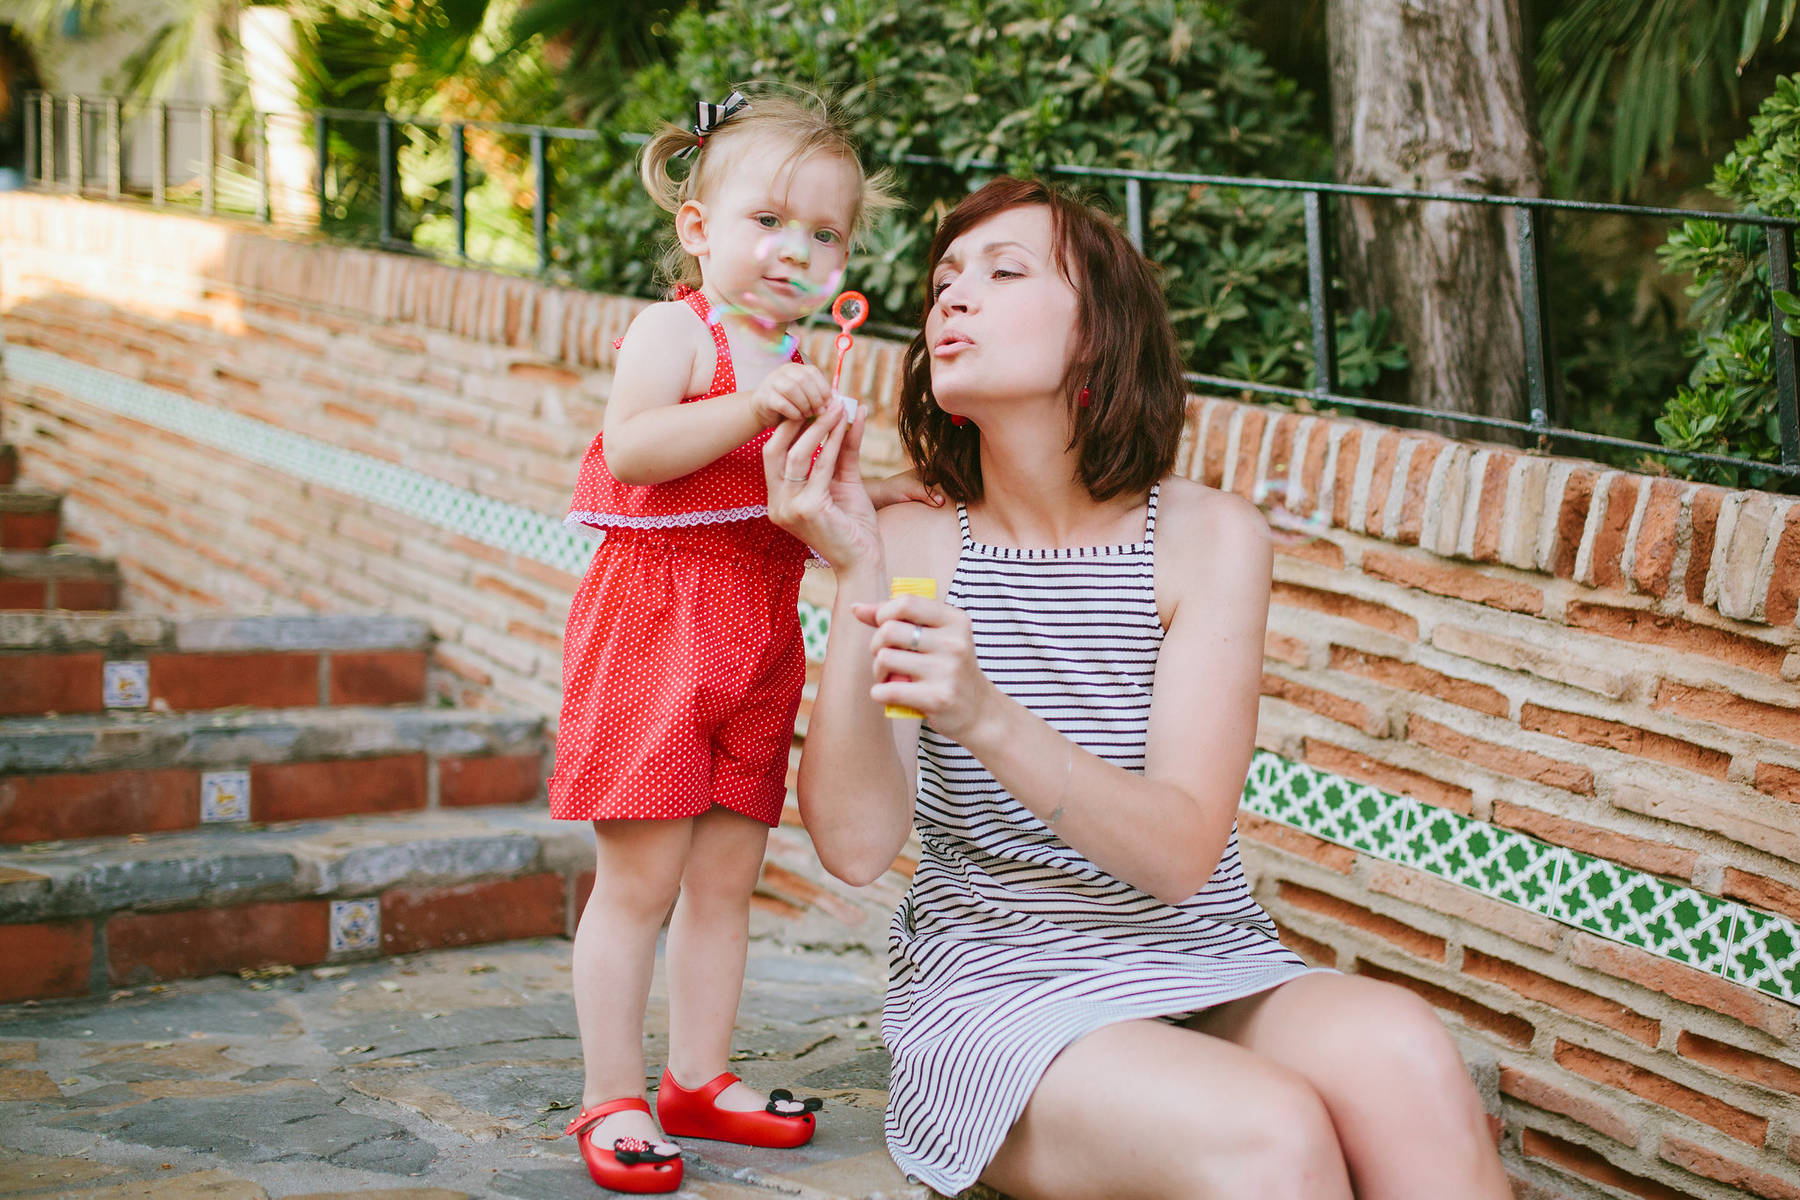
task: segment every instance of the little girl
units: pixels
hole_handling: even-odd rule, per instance
[[[592,821],[597,845],[596,881],[581,918],[573,949],[573,986],[585,1066],[581,1114],[568,1126],[596,1183],[619,1192],[672,1192],[683,1178],[678,1148],[660,1137],[645,1100],[642,1031],[659,930],[668,915],[669,1061],[657,1091],[657,1114],[665,1134],[789,1148],[811,1139],[818,1101],[758,1094],[725,1070],[746,961],[749,905],[770,828],[778,823],[805,662],[796,601],[808,547],[768,522],[761,447],[780,420],[820,416],[839,403],[821,370],[800,360],[791,324],[829,301],[843,275],[849,243],[875,210],[890,204],[883,181],[865,176],[845,127],[825,103],[733,93],[723,105],[702,104],[692,129],[667,126],[645,147],[640,168],[647,190],[675,216],[675,299],[646,307],[621,340],[603,431],[585,455],[567,522],[605,533],[573,601],[565,638],[563,707],[549,794],[554,818]],[[881,501],[926,497],[914,481],[904,476],[872,486]],[[692,164],[678,183],[668,169],[677,156]]]

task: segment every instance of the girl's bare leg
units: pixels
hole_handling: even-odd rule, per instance
[[[1455,1045],[1431,1007],[1408,991],[1376,980],[1322,973],[1300,977],[1272,990],[1207,1012],[1190,1023],[1194,1028],[1229,1041],[1306,1079],[1329,1113],[1359,1200],[1424,1200],[1452,1196],[1474,1200],[1505,1200],[1511,1193],[1475,1089]]]
[[[573,947],[572,980],[584,1064],[583,1109],[618,1097],[644,1096],[643,1027],[658,934],[676,896],[693,837],[694,820],[594,821],[597,851],[595,883],[579,921]],[[597,1145],[609,1148],[615,1139],[630,1136],[660,1142],[660,1135],[648,1114],[623,1111],[601,1120],[590,1135]]]
[[[1228,1042],[1160,1021],[1132,1021],[1102,1028],[1070,1045],[1052,1062],[982,1179],[1019,1200],[1193,1200],[1204,1196],[1227,1200],[1351,1200],[1351,1190],[1332,1122],[1314,1089],[1296,1072]]]
[[[769,826],[717,805],[694,820],[694,834],[664,952],[670,998],[670,1072],[683,1087],[697,1088],[727,1070],[746,964],[750,899],[760,873]],[[767,1098],[740,1082],[722,1092],[714,1103],[732,1111],[761,1110]]]

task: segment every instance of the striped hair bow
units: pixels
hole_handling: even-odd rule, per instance
[[[692,128],[697,138],[697,144],[678,153],[676,157],[686,157],[694,153],[704,145],[706,135],[733,115],[750,106],[748,101],[740,92],[733,90],[721,104],[712,104],[704,101],[696,102],[696,120]]]

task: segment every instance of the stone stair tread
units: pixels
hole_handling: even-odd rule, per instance
[[[27,484],[0,484],[0,513],[39,513],[59,510],[63,494]]]
[[[199,652],[271,650],[314,650],[427,649],[432,641],[429,627],[423,620],[384,614],[272,614],[264,615],[185,618],[175,623],[175,645],[178,650]]]
[[[47,551],[0,551],[0,576],[34,579],[102,575],[117,578],[118,570],[113,559],[60,548]]]
[[[0,611],[0,650],[99,650],[128,653],[137,648],[156,649],[169,643],[171,622],[168,618],[147,614],[113,612],[35,611]]]
[[[102,650],[127,653],[134,649],[198,652],[427,650],[432,640],[428,625],[421,620],[380,614],[266,614],[178,618],[138,613],[0,612],[0,650]]]
[[[592,869],[592,833],[585,823],[553,820],[544,807],[505,806],[344,817],[261,826],[234,826],[159,834],[96,838],[0,849],[0,924],[100,915],[126,909],[162,909],[271,900],[368,896],[396,886],[431,886],[538,872]]]
[[[36,716],[0,719],[0,774],[115,770],[178,766],[232,768],[257,763],[422,752],[453,755],[534,753],[540,748],[545,726],[543,717],[445,708],[340,706],[323,708],[225,709],[164,713],[136,710],[48,717]]]

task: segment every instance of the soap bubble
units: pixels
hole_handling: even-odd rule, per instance
[[[1319,509],[1316,497],[1309,495],[1303,487],[1279,481],[1264,481],[1253,490],[1252,500],[1263,513],[1276,540],[1291,543],[1305,542],[1322,537],[1330,527],[1328,515]]]

